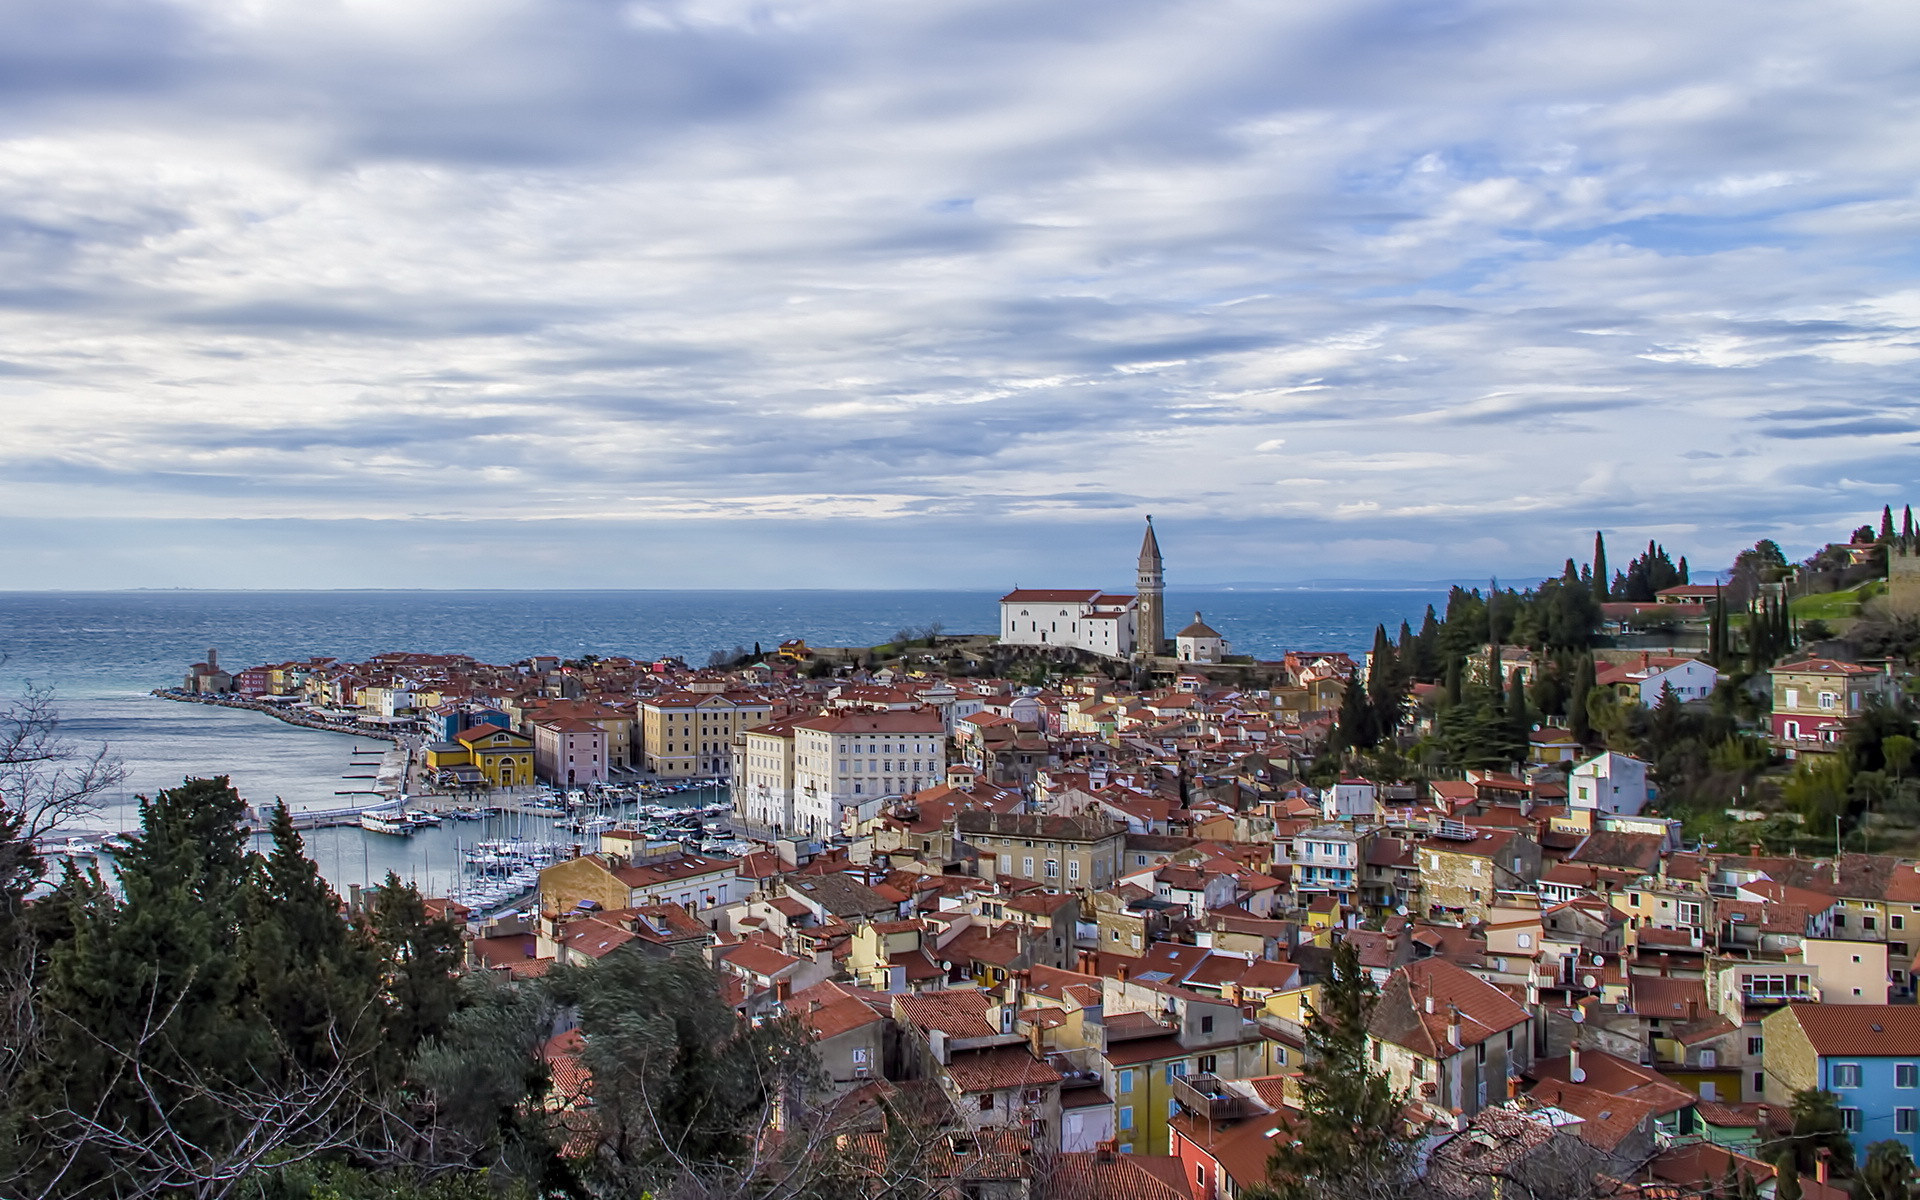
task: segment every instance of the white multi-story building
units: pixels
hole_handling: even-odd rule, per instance
[[[846,811],[867,806],[880,799],[914,792],[944,783],[949,739],[941,713],[931,708],[900,711],[843,712],[793,722],[793,758],[792,831],[810,836],[832,836],[842,831]]]
[[[790,723],[776,722],[748,730],[736,736],[733,752],[732,794],[735,813],[749,826],[782,834],[794,827],[795,731]]]
[[[1018,589],[1000,599],[1000,641],[1005,645],[1054,646],[1086,651],[1110,657],[1123,658],[1131,656],[1137,643],[1137,597],[1130,595],[1113,595],[1094,590]]]
[[[1609,750],[1577,766],[1569,774],[1568,784],[1570,808],[1606,814],[1637,815],[1651,798],[1648,783],[1648,762]]]

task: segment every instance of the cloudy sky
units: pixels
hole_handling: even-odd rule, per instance
[[[0,541],[13,586],[963,586],[1126,584],[1142,514],[1156,514],[1173,582],[1538,575],[1607,528],[1617,548],[1655,536],[1705,566],[1768,534],[1798,554],[1910,495],[1920,343],[1920,7],[1910,2],[1401,0],[10,0],[0,13]]]

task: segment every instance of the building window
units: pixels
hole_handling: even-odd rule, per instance
[[[1832,1085],[1835,1089],[1858,1089],[1861,1083],[1861,1069],[1858,1064],[1846,1063],[1833,1064],[1831,1077]]]
[[[1920,1085],[1920,1066],[1913,1063],[1901,1063],[1895,1065],[1895,1086],[1899,1088],[1913,1088]]]
[[[1752,1073],[1752,1091],[1757,1096],[1764,1096],[1764,1072],[1757,1071]]]
[[[1913,1134],[1916,1130],[1916,1109],[1909,1107],[1904,1107],[1895,1109],[1895,1116],[1896,1132],[1902,1134]]]
[[[1763,1053],[1763,1038],[1758,1036],[1749,1036],[1747,1039],[1747,1053],[1751,1056],[1756,1056]]]
[[[1123,1094],[1131,1094],[1134,1088],[1134,1072],[1131,1068],[1118,1071],[1118,1093]]]
[[[1030,856],[1025,856],[1022,860],[1022,873],[1024,877],[1032,878],[1034,870],[1034,858]]]
[[[1165,1080],[1169,1087],[1176,1078],[1183,1078],[1188,1072],[1187,1064],[1184,1060],[1168,1063],[1165,1069]]]
[[[1217,1057],[1213,1055],[1201,1055],[1197,1061],[1200,1074],[1213,1074],[1217,1067]]]
[[[1856,1108],[1839,1108],[1844,1132],[1857,1133],[1861,1128],[1860,1110]]]
[[[991,1111],[994,1106],[994,1100],[993,1093],[985,1093],[980,1096],[979,1107],[980,1111]]]
[[[1214,1017],[1211,1015],[1205,1015],[1201,1017],[1200,1026],[1201,1032],[1206,1033],[1212,1033],[1214,1026]]]
[[[1118,1109],[1118,1117],[1117,1126],[1120,1131],[1131,1131],[1134,1127],[1134,1111],[1132,1106],[1124,1106]]]

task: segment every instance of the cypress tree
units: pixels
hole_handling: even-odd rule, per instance
[[[1682,585],[1690,584],[1690,572],[1687,558],[1683,555],[1679,560],[1677,568],[1677,584]]]
[[[1884,505],[1881,520],[1878,540],[1884,543],[1892,541],[1894,536],[1894,525],[1890,505]]]
[[[1609,598],[1607,564],[1603,532],[1596,531],[1594,542],[1592,577],[1596,599],[1604,602]]]
[[[1915,533],[1912,509],[1910,504],[1904,507],[1903,516],[1901,540],[1910,546],[1913,541]]]
[[[1446,666],[1444,687],[1448,705],[1457,705],[1462,701],[1464,665],[1463,660],[1457,657],[1450,657]]]
[[[1525,670],[1515,671],[1506,699],[1506,715],[1509,728],[1516,750],[1515,761],[1524,760],[1529,745],[1532,725],[1527,703],[1525,683]]]
[[[1367,683],[1367,700],[1371,710],[1370,721],[1375,740],[1391,739],[1397,730],[1400,720],[1402,695],[1401,672],[1382,624],[1377,626]]]
[[[1268,1165],[1268,1183],[1242,1191],[1243,1200],[1317,1200],[1350,1187],[1368,1194],[1400,1180],[1413,1143],[1400,1132],[1400,1110],[1407,1099],[1394,1091],[1385,1072],[1375,1068],[1368,1058],[1368,1027],[1379,996],[1352,943],[1336,942],[1329,976],[1305,1026],[1306,1053],[1301,1076],[1302,1118],[1293,1126],[1294,1138],[1277,1138]]]
[[[1417,665],[1413,677],[1426,681],[1434,681],[1444,673],[1440,657],[1440,626],[1433,606],[1428,604],[1419,635]]]
[[[1336,727],[1336,735],[1340,746],[1349,749],[1371,749],[1379,740],[1373,727],[1373,709],[1369,703],[1365,687],[1356,679],[1349,679],[1345,686]]]
[[[1590,741],[1592,733],[1587,704],[1589,694],[1596,685],[1596,671],[1594,657],[1590,651],[1580,657],[1568,703],[1569,729],[1578,743],[1584,746]]]

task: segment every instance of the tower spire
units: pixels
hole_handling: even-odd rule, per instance
[[[1161,653],[1165,638],[1163,561],[1150,515],[1148,517],[1138,560],[1137,583],[1138,595],[1136,609],[1138,650],[1153,656]]]

